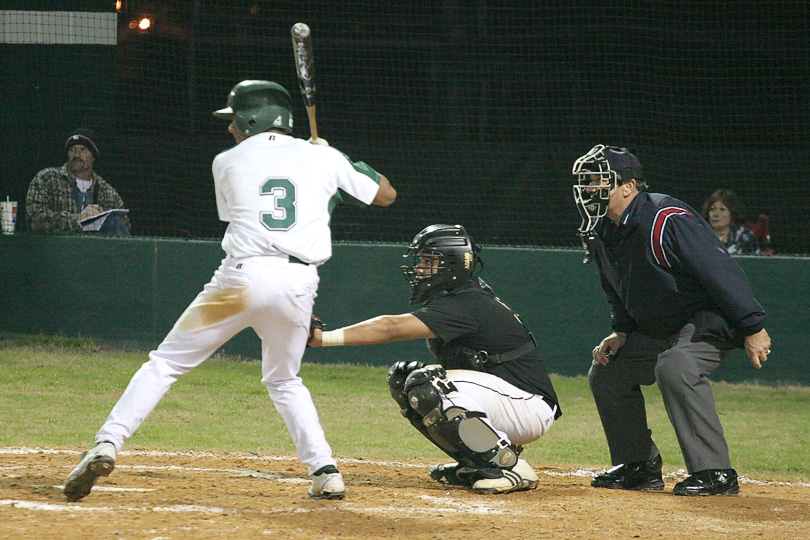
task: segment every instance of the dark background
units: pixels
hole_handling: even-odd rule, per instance
[[[216,216],[210,165],[215,154],[233,144],[225,124],[210,113],[223,106],[231,86],[246,78],[270,79],[285,85],[295,97],[296,137],[309,138],[305,109],[298,95],[289,30],[295,22],[307,22],[313,30],[319,133],[334,146],[388,176],[401,195],[389,210],[338,208],[332,227],[337,240],[403,242],[431,222],[461,222],[484,244],[575,247],[579,219],[572,200],[570,170],[574,160],[598,143],[632,147],[646,167],[652,191],[666,192],[698,208],[715,188],[733,188],[746,201],[750,220],[767,213],[777,253],[810,253],[810,9],[806,0],[767,1],[611,2],[424,1],[172,1],[124,0],[118,15],[118,46],[0,43],[2,78],[0,194],[20,201],[22,213],[28,184],[40,168],[64,164],[65,137],[75,125],[91,126],[101,133],[98,172],[118,189],[130,209],[134,235],[216,239],[225,229]],[[2,10],[113,11],[112,1],[8,1],[0,2]],[[129,28],[129,22],[150,14],[155,24],[148,32]]]

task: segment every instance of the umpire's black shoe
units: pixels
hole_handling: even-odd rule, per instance
[[[717,470],[705,470],[697,472],[691,475],[683,481],[676,484],[673,491],[674,495],[697,496],[726,495],[735,495],[739,494],[738,475],[734,469],[721,469]]]
[[[591,487],[632,490],[662,490],[664,486],[662,475],[662,460],[660,455],[651,460],[622,464],[612,468],[605,472],[592,478]]]

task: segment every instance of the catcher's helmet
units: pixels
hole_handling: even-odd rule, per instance
[[[227,100],[227,107],[213,112],[215,116],[228,120],[235,120],[237,129],[248,137],[271,129],[277,129],[289,134],[293,129],[292,101],[288,91],[282,86],[273,82],[258,80],[244,80],[232,88]]]
[[[412,258],[412,264],[401,266],[402,273],[410,284],[410,304],[425,302],[441,292],[451,290],[468,282],[472,277],[477,265],[481,262],[478,256],[481,246],[477,244],[461,225],[434,224],[424,229],[414,237],[403,257]]]
[[[625,148],[601,145],[596,145],[587,153],[576,160],[573,166],[572,172],[575,178],[575,185],[573,186],[574,198],[582,218],[582,222],[579,231],[582,236],[593,230],[597,220],[606,214],[611,193],[614,188],[632,179],[636,180],[638,188],[641,192],[647,188],[644,179],[643,167],[637,158]]]

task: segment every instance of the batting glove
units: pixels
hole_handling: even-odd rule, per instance
[[[314,138],[310,137],[307,142],[311,144],[313,144],[325,146],[330,146],[327,140],[322,138],[312,139]]]

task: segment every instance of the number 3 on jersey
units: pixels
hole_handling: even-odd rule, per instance
[[[261,219],[264,226],[271,231],[288,230],[295,224],[296,218],[296,187],[288,178],[269,178],[262,183],[261,192],[262,196],[271,196],[273,209],[271,212],[261,212]]]

